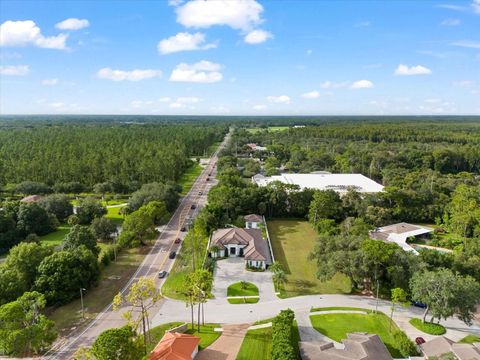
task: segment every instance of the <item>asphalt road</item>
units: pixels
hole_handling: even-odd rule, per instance
[[[123,294],[128,292],[132,284],[141,277],[151,277],[156,279],[159,290],[166,279],[158,279],[157,273],[162,270],[170,271],[175,261],[168,256],[171,251],[180,252],[183,241],[179,244],[174,243],[176,238],[184,239],[186,232],[180,230],[189,223],[189,219],[193,219],[201,208],[205,206],[210,188],[216,184],[216,163],[218,159],[218,154],[225,146],[231,137],[228,133],[224,140],[209,160],[207,165],[194,183],[187,195],[182,198],[177,209],[161,232],[155,243],[125,287],[119,292]],[[43,356],[44,359],[70,359],[79,347],[91,346],[100,333],[108,329],[125,325],[125,321],[122,315],[128,307],[116,311],[112,311],[112,304],[110,304],[93,320],[85,327],[71,333],[64,339],[57,342],[48,353]],[[196,204],[196,209],[191,209],[192,204]],[[208,176],[210,181],[205,181]],[[159,304],[160,308],[164,301]]]

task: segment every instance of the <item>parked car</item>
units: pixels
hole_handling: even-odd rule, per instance
[[[415,340],[416,344],[419,345],[420,345],[426,342],[424,338],[420,337],[417,337]]]
[[[203,193],[201,190],[199,193],[198,191],[198,195],[201,195],[199,196],[203,195]]]
[[[183,232],[187,231],[186,230],[186,228],[185,227],[181,227],[180,231],[181,230]]]
[[[176,252],[175,251],[171,251],[169,255],[170,260],[171,259],[174,259],[176,256]]]
[[[207,177],[205,181],[209,181],[210,179]]]
[[[427,305],[424,304],[418,301],[412,300],[411,302],[413,306],[419,307],[422,308],[427,308]]]
[[[158,278],[162,279],[166,277],[167,273],[166,271],[162,271],[158,273]]]
[[[196,205],[194,204],[192,204],[191,207],[191,209],[196,209]]]
[[[177,244],[181,243],[181,239],[180,238],[176,238],[174,242],[176,244]]]

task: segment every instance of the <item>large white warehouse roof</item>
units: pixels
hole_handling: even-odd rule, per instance
[[[318,190],[326,190],[331,189],[337,192],[342,193],[347,192],[349,188],[353,188],[357,191],[363,193],[375,193],[383,191],[383,186],[379,184],[367,177],[361,174],[345,174],[315,173],[306,174],[286,173],[284,174],[268,177],[257,175],[252,178],[253,181],[260,186],[265,186],[274,181],[279,181],[286,184],[294,184],[299,186],[302,190],[308,188]]]

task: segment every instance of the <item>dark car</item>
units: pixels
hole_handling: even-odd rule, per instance
[[[187,231],[186,230],[186,228],[185,227],[181,227],[180,231],[181,230],[183,232]]]
[[[418,301],[412,300],[412,302],[411,302],[413,306],[419,307],[422,308],[427,308],[427,305],[424,304]]]
[[[196,205],[194,204],[192,204],[191,207],[191,209],[196,209]]]
[[[176,244],[177,244],[181,243],[181,239],[180,238],[176,238],[174,242]]]
[[[171,251],[169,255],[170,260],[171,259],[174,259],[176,256],[176,252],[175,251]]]
[[[419,345],[420,345],[426,342],[424,338],[420,337],[417,337],[415,340],[416,344]]]
[[[198,195],[201,195],[199,196],[203,195],[203,193],[201,190],[199,193],[198,191]]]
[[[205,181],[209,181],[210,179],[207,177]]]
[[[158,278],[162,279],[166,277],[167,273],[166,271],[161,271],[160,273],[159,271]]]
[[[209,173],[208,176],[211,176],[211,173]],[[208,181],[208,178],[207,179]]]

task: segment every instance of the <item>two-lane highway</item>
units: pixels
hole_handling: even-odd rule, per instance
[[[142,277],[156,277],[159,289],[163,285],[164,279],[158,279],[158,272],[164,270],[169,272],[176,260],[168,258],[171,251],[179,252],[186,232],[181,230],[187,227],[187,222],[198,214],[198,210],[206,204],[208,192],[215,183],[216,167],[219,152],[225,147],[231,136],[229,132],[214,153],[186,196],[182,198],[178,207],[160,234],[155,243],[125,287],[119,292],[123,294],[128,292],[132,283]],[[112,311],[112,304],[110,304],[101,312],[83,329],[73,332],[62,341],[58,341],[43,358],[50,359],[70,359],[77,349],[84,346],[91,346],[93,342],[100,333],[110,328],[123,326],[125,322],[122,314],[126,311],[127,307],[118,311]],[[175,243],[176,238],[183,239],[179,244]],[[192,204],[196,206],[192,210]]]

